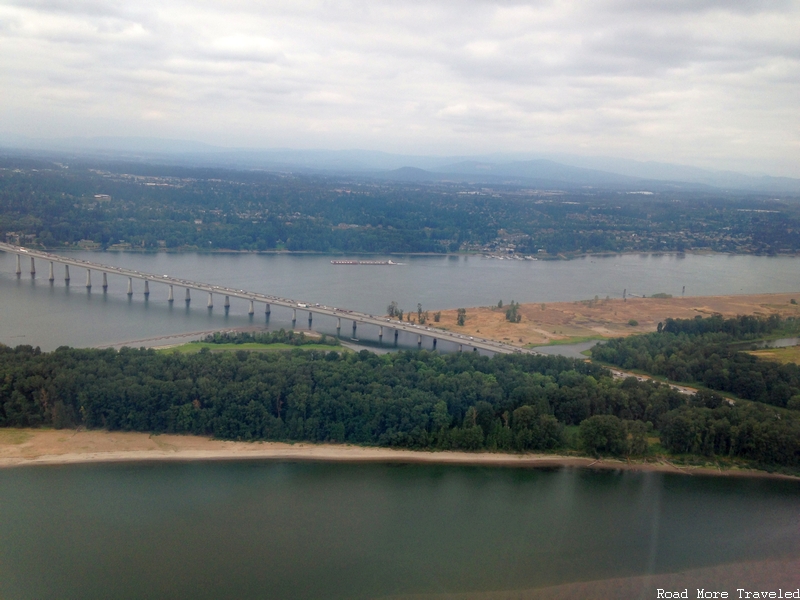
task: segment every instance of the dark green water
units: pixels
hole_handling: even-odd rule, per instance
[[[673,571],[737,562],[800,555],[800,484],[795,482],[674,476],[664,474],[597,472],[566,469],[552,471],[453,467],[251,462],[231,463],[123,464],[8,469],[0,471],[0,598],[365,598],[398,593],[520,589],[567,582]]]

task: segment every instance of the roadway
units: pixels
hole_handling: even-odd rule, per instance
[[[336,322],[340,324],[342,318],[357,325],[370,325],[380,328],[381,334],[384,328],[453,343],[461,347],[473,348],[496,353],[516,353],[539,354],[538,352],[483,338],[467,336],[442,329],[367,314],[362,312],[258,293],[241,289],[236,289],[173,277],[166,274],[159,275],[87,261],[0,242],[0,250],[15,254],[19,257],[30,257],[33,261],[40,260],[118,276],[183,288],[208,293],[209,297],[208,306],[213,307],[213,294],[226,296],[226,303],[230,297],[249,301],[251,314],[255,302],[266,304],[266,312],[270,312],[271,305],[293,309],[295,317],[298,310],[308,312],[310,320],[312,314],[324,315],[340,319]],[[87,273],[87,287],[90,278]]]

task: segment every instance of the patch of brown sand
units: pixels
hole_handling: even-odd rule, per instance
[[[465,326],[458,326],[456,309],[442,311],[440,322],[432,325],[465,334],[498,340],[520,346],[545,344],[556,341],[587,337],[617,337],[653,331],[667,318],[690,318],[720,314],[724,316],[779,314],[783,316],[800,316],[800,305],[789,303],[793,299],[800,299],[800,292],[796,293],[665,298],[604,299],[540,304],[522,304],[518,310],[522,318],[520,323],[509,323],[505,317],[506,308],[488,307],[467,308]],[[635,327],[628,324],[632,319],[638,323]]]
[[[666,461],[651,463],[543,454],[520,454],[417,451],[329,444],[223,441],[198,436],[164,435],[130,432],[109,432],[101,430],[0,429],[0,467],[101,462],[221,460],[295,460],[343,462],[416,463],[538,468],[577,467],[612,470],[658,471],[687,474],[795,478],[756,471],[731,469],[723,471],[707,467],[677,467]]]

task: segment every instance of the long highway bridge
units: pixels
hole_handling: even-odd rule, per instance
[[[16,254],[16,273],[21,276],[24,264],[29,263],[31,277],[36,276],[36,260],[40,261],[49,266],[49,281],[55,281],[55,264],[63,266],[65,282],[70,283],[70,266],[85,271],[85,286],[90,290],[92,286],[92,273],[96,271],[102,278],[102,287],[104,291],[108,288],[108,275],[127,277],[127,294],[131,297],[134,293],[133,280],[144,281],[143,292],[146,298],[150,295],[150,283],[160,284],[168,287],[168,302],[175,302],[175,287],[184,290],[184,300],[188,305],[193,291],[207,294],[207,305],[210,310],[214,304],[214,296],[224,297],[224,308],[229,309],[231,297],[249,302],[249,314],[254,315],[256,303],[263,304],[265,312],[268,316],[273,305],[291,309],[293,322],[297,321],[297,310],[307,314],[310,327],[313,320],[313,315],[325,315],[337,319],[337,332],[341,331],[343,319],[352,323],[352,337],[356,338],[358,327],[368,325],[377,327],[379,340],[383,340],[385,330],[396,342],[400,332],[417,335],[417,344],[421,346],[423,337],[432,338],[434,350],[439,340],[454,343],[460,351],[469,348],[497,353],[539,353],[492,340],[467,336],[445,330],[383,317],[378,317],[361,312],[290,299],[239,289],[186,280],[166,275],[151,274],[129,269],[101,264],[0,242],[0,250]]]

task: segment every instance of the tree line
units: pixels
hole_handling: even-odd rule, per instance
[[[490,358],[468,353],[445,355],[424,351],[377,354],[301,349],[270,353],[239,351],[212,353],[205,348],[197,354],[161,353],[146,349],[105,350],[61,348],[47,354],[29,346],[0,347],[0,427],[40,426],[101,428],[115,430],[211,435],[222,439],[338,442],[408,448],[517,451],[573,449],[592,454],[645,455],[650,451],[648,437],[662,435],[662,443],[669,452],[747,459],[764,465],[797,467],[800,454],[800,414],[763,405],[731,406],[712,393],[692,399],[663,384],[628,379],[615,381],[606,367],[558,356],[500,355]]]
[[[411,252],[439,253],[472,250],[506,252],[512,245],[519,254],[645,251],[681,251],[697,249],[745,253],[780,253],[800,251],[800,206],[767,198],[695,192],[665,192],[649,197],[624,197],[611,190],[571,191],[534,201],[516,186],[495,186],[490,190],[468,184],[380,182],[375,179],[187,168],[140,164],[69,164],[69,168],[44,161],[24,166],[0,155],[0,238],[13,231],[26,242],[52,248],[91,240],[103,249],[121,244],[140,249],[275,250],[326,252],[398,253]]]
[[[796,335],[800,322],[794,319],[784,319],[777,315],[767,317],[743,316],[725,319],[718,315],[706,318],[682,319],[667,319],[658,332],[616,339],[595,346],[592,351],[592,358],[627,369],[636,369],[679,382],[699,383],[713,390],[729,392],[745,399],[793,409],[800,409],[800,366],[793,364],[782,364],[758,358],[744,350],[753,347],[752,341],[764,336],[782,332],[786,335]]]
[[[337,346],[341,345],[338,339],[323,334],[319,337],[313,336],[308,336],[303,332],[287,331],[282,328],[278,331],[230,332],[215,332],[206,336],[201,341],[206,343],[221,344],[244,344],[248,343],[267,344],[284,344],[296,346],[311,345],[324,345]]]

